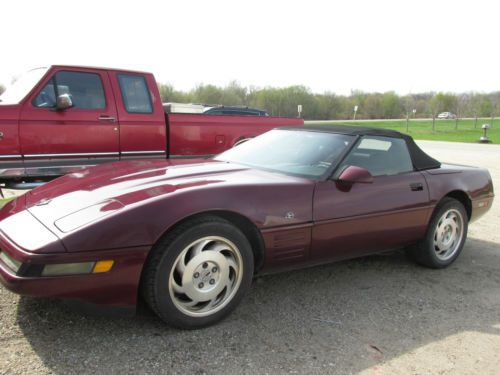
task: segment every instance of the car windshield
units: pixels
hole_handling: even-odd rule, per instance
[[[324,177],[327,172],[331,171],[331,167],[337,164],[342,153],[356,137],[341,134],[302,130],[279,130],[275,129],[216,156],[215,160],[238,163],[259,169],[268,170],[311,178],[317,178]]]
[[[16,104],[20,102],[31,90],[36,84],[41,79],[48,69],[49,68],[38,68],[29,71],[20,76],[6,88],[6,90],[0,96],[0,104]]]

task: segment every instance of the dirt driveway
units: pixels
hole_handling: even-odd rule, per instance
[[[179,331],[168,328],[146,310],[133,319],[82,316],[56,301],[21,298],[0,287],[0,374],[121,374],[125,373],[148,374],[180,373],[185,374],[289,373],[338,374],[498,374],[500,370],[500,198],[490,213],[478,222],[471,225],[469,239],[460,258],[449,269],[436,271],[416,266],[400,253],[370,257],[257,279],[245,301],[227,320],[213,327],[197,331]],[[500,146],[431,142],[419,142],[426,151],[440,160],[489,167],[496,186],[500,190]]]

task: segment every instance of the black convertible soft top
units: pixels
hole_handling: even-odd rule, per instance
[[[347,125],[305,125],[301,126],[293,126],[281,127],[277,129],[313,131],[335,133],[350,135],[361,136],[365,135],[391,137],[404,139],[407,145],[412,161],[413,165],[416,170],[423,170],[439,168],[441,163],[428,155],[420,149],[411,136],[392,130],[386,129]]]

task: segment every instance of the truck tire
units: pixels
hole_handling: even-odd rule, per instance
[[[234,310],[250,287],[253,275],[254,265],[253,253],[249,242],[242,232],[226,220],[213,216],[206,216],[182,224],[167,235],[154,246],[145,266],[142,283],[143,297],[155,313],[169,325],[183,329],[196,329],[217,323]]]

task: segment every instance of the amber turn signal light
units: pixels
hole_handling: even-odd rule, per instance
[[[92,273],[104,273],[110,271],[114,264],[114,261],[112,260],[102,260],[96,262],[94,267],[92,271]]]

